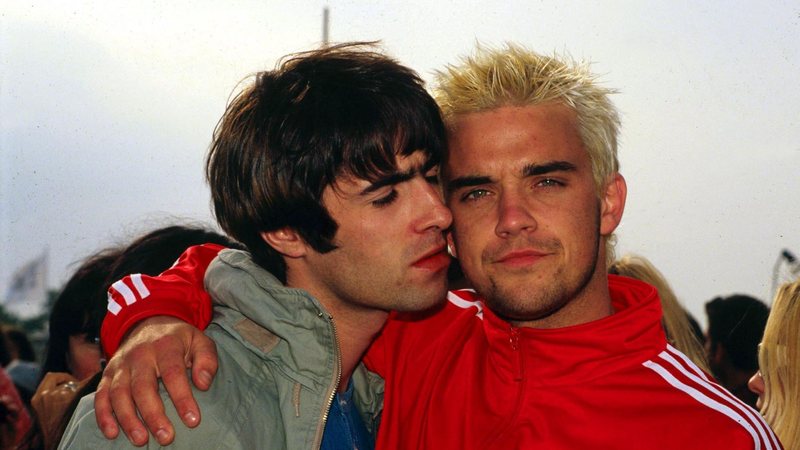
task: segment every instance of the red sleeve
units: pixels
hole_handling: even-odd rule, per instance
[[[176,317],[201,329],[207,327],[210,321],[212,310],[210,297],[205,291],[203,282],[206,270],[211,262],[225,247],[215,244],[204,244],[190,247],[184,252],[173,266],[156,277],[139,274],[129,275],[111,285],[108,291],[108,310],[102,324],[100,332],[101,342],[105,353],[109,358],[115,353],[127,331],[140,321],[150,317],[163,315]]]

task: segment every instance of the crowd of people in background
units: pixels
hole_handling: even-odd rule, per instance
[[[132,273],[156,275],[170,267],[187,247],[207,243],[238,246],[234,241],[205,227],[174,224],[153,230],[127,243],[102,249],[82,260],[77,268],[61,289],[50,310],[47,338],[43,354],[38,358],[24,332],[16,327],[4,326],[0,351],[3,367],[0,371],[0,398],[4,407],[2,439],[0,449],[13,448],[47,449],[56,448],[71,413],[80,397],[95,390],[104,359],[99,342],[100,329],[107,305],[107,288],[124,275]]]
[[[117,282],[130,274],[158,275],[172,267],[188,247],[209,243],[236,249],[245,247],[232,239],[202,227],[170,225],[131,239],[129,243],[102,249],[84,258],[60,291],[50,311],[48,333],[43,355],[36,354],[24,331],[8,324],[3,325],[0,343],[0,448],[55,449],[81,397],[97,389],[104,365],[104,355],[99,340],[104,317],[111,306],[107,292],[113,285],[117,290],[128,289]],[[746,294],[725,295],[709,300],[705,306],[708,327],[703,331],[696,320],[682,305],[665,277],[652,263],[642,256],[626,255],[608,262],[608,274],[636,279],[655,287],[663,312],[662,325],[668,342],[737,397],[761,413],[787,449],[800,449],[800,280],[782,285],[770,305]],[[414,147],[407,155],[396,156],[412,165],[393,182],[406,182],[430,169]],[[470,287],[454,260],[450,275],[453,284]],[[442,212],[435,232],[439,233],[450,225],[450,214]],[[259,243],[245,242],[250,250],[257,245],[266,247],[261,234],[255,232],[253,239]],[[319,246],[333,245],[324,239],[314,241],[310,234],[301,236]],[[526,108],[551,108],[553,99]],[[291,104],[300,104],[308,93],[305,89]],[[286,259],[291,266],[291,258],[268,254],[256,257]],[[379,57],[366,71],[387,62]],[[575,170],[563,165],[550,170]],[[331,238],[337,229],[333,221],[333,228],[327,231]],[[414,80],[412,92],[421,90]],[[242,100],[245,106],[255,103]],[[292,245],[285,240],[279,245]]]

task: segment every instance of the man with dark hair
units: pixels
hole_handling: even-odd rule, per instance
[[[295,449],[372,448],[383,393],[381,380],[359,362],[392,310],[417,311],[439,304],[446,291],[446,271],[449,261],[442,232],[450,226],[451,217],[435,185],[446,136],[438,108],[415,72],[364,45],[352,44],[293,55],[273,71],[261,72],[228,106],[216,130],[207,160],[207,173],[217,220],[225,231],[248,247],[249,252],[223,250],[208,270],[206,287],[218,306],[206,334],[216,342],[221,368],[209,391],[195,393],[205,416],[196,429],[176,428],[177,445],[188,448]],[[133,446],[126,438],[106,442],[94,418],[93,397],[84,398],[61,442],[64,448],[117,448]],[[150,293],[139,277],[113,286],[120,296],[109,300],[109,314],[134,314]],[[172,430],[161,429],[155,433],[161,443],[172,439]],[[147,442],[147,434],[129,436],[138,446]],[[179,420],[174,409],[168,409],[172,421]],[[204,246],[206,251],[216,253],[220,247]]]
[[[717,297],[706,303],[705,308],[708,319],[708,330],[706,344],[707,357],[711,370],[720,383],[754,409],[758,396],[749,390],[747,384],[749,380],[758,370],[758,346],[761,341],[769,314],[769,308],[761,301],[748,295],[736,294],[725,297]]]

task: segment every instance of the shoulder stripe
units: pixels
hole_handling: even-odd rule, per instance
[[[686,370],[670,355],[665,352],[658,356],[689,377],[693,381],[704,387],[722,399],[734,406],[749,422],[755,426],[761,439],[767,443],[767,449],[774,448],[766,434],[765,429],[769,429],[761,419],[760,415],[735,397],[722,387],[715,383],[702,380],[696,376],[694,376]]]
[[[124,282],[124,280],[118,280],[112,284],[110,289],[117,291],[122,296],[125,301],[126,305],[130,305],[136,302],[136,298],[134,294],[130,288]]]
[[[115,282],[108,288],[108,301],[107,310],[116,316],[122,310],[122,306],[119,302],[121,296],[126,305],[131,305],[137,302],[137,297],[142,300],[150,296],[150,292],[145,284],[141,274],[133,274]],[[132,284],[135,294],[128,283]]]
[[[644,366],[654,371],[672,386],[685,393],[704,405],[725,415],[739,424],[750,434],[755,444],[755,450],[761,450],[761,442],[754,428],[743,417],[732,410],[731,408],[716,401],[707,396],[696,389],[681,382],[670,373],[667,369],[655,362],[648,360],[643,363]],[[770,445],[767,449],[773,449]]]
[[[473,307],[477,310],[475,314],[478,318],[483,319],[483,305],[481,301],[473,301],[467,300],[463,298],[458,295],[458,291],[448,291],[447,298],[449,302],[458,307],[464,309],[468,309]],[[467,290],[473,292],[475,291]]]
[[[144,299],[148,297],[150,293],[148,289],[145,285],[142,279],[142,273],[132,274],[130,277],[132,282],[140,297],[140,299]]]
[[[693,389],[692,387],[681,382],[674,376],[667,371],[671,370],[689,379],[697,388],[701,388],[705,393],[697,391],[702,398],[720,404],[724,403],[734,415],[739,416],[738,420],[729,414],[727,415],[749,431],[753,437],[757,448],[761,448],[762,442],[767,450],[780,449],[781,445],[771,429],[762,418],[760,414],[713,381],[683,353],[668,344],[667,350],[660,353],[659,357],[669,365],[663,366],[651,361],[647,363],[658,366],[665,371],[679,384],[688,388]],[[671,382],[661,373],[646,363],[644,364],[655,371],[676,388],[688,393],[685,389]],[[717,410],[706,401],[692,395],[698,401]],[[759,440],[750,430],[757,431]],[[710,397],[715,397],[723,403],[718,402]]]
[[[107,310],[112,314],[116,316],[122,309],[121,305],[120,305],[115,301],[110,293],[108,295],[108,299]]]
[[[705,387],[710,391],[731,403],[749,419],[758,428],[760,437],[769,444],[771,442],[775,449],[782,448],[777,437],[770,427],[764,420],[760,413],[738,398],[726,389],[708,378],[704,372],[685,355],[681,351],[670,345],[667,345],[667,351],[671,354],[661,353],[661,358],[668,362],[678,369],[684,372],[693,381]],[[687,367],[697,374],[697,378],[691,376],[688,372],[683,371]],[[681,366],[672,356],[677,357],[683,360],[685,366]]]
[[[708,377],[705,372],[701,369],[690,359],[686,355],[669,344],[667,344],[667,351],[674,356],[680,359],[684,363],[684,367],[686,367],[693,372],[700,378],[707,382],[713,382]]]

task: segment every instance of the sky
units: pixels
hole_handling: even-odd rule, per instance
[[[612,98],[622,113],[620,160],[628,185],[628,202],[618,237],[617,254],[632,252],[649,258],[662,272],[693,315],[704,323],[703,304],[715,296],[741,292],[769,301],[776,267],[779,280],[789,276],[778,257],[784,248],[800,255],[800,5],[795,1],[516,1],[244,1],[9,1],[0,10],[0,295],[6,291],[13,272],[45,251],[49,254],[48,285],[56,289],[68,278],[77,261],[106,246],[121,243],[142,232],[177,221],[213,224],[203,172],[204,157],[214,128],[232,94],[249,73],[273,68],[281,56],[320,45],[323,7],[330,8],[330,41],[380,40],[385,51],[432,81],[434,71],[472,51],[477,43],[495,47],[512,41],[544,53],[565,53],[578,60],[588,60],[604,85],[619,90]]]

